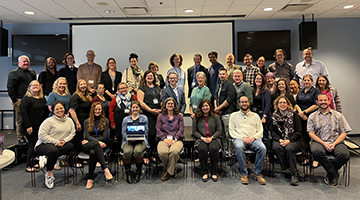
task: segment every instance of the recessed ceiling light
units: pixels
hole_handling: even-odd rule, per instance
[[[266,7],[268,8],[264,8],[263,11],[271,11],[275,8],[270,7]]]
[[[97,2],[96,4],[100,6],[107,6],[109,4],[105,2]]]
[[[36,13],[32,11],[24,11],[24,14],[29,15],[34,15]]]
[[[191,13],[195,11],[192,9],[185,9],[184,12],[187,13]]]
[[[103,12],[110,14],[111,13],[115,13],[115,11],[113,10],[106,10]]]
[[[354,7],[354,5],[347,5],[342,7],[344,9],[349,9]]]

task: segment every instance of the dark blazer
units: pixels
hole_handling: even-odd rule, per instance
[[[229,104],[228,106],[222,109],[221,108],[222,114],[222,115],[229,114],[230,114],[235,110],[234,107],[235,103],[234,103],[236,92],[235,88],[232,83],[230,83],[227,79],[222,85],[220,93],[220,96],[218,96],[218,94],[220,87],[221,83],[217,85],[215,92],[215,99],[219,104],[220,105],[226,100]]]
[[[160,89],[164,89],[165,85],[165,82],[163,76],[161,74],[157,74],[157,79],[159,80],[160,86],[159,84]]]
[[[210,134],[210,136],[214,137],[214,139],[217,139],[221,145],[220,138],[223,134],[222,125],[221,121],[218,115],[216,115],[209,118],[208,119],[208,126]],[[200,138],[202,137],[206,137],[206,122],[204,117],[201,121],[196,121],[196,119],[193,119],[192,126],[193,137],[197,140],[195,140],[195,145],[193,146],[197,147],[199,144],[201,140]]]
[[[115,94],[117,91],[117,87],[120,82],[121,82],[122,74],[122,73],[118,71],[117,70],[115,74],[115,78],[114,91],[112,88],[112,81],[110,76],[108,72],[109,71],[105,71],[101,73],[100,83],[103,83],[106,91],[107,89],[111,94]],[[104,94],[105,98],[109,101],[110,101],[113,99],[105,93]]]
[[[187,69],[188,86],[189,90],[188,91],[188,98],[190,98],[193,87],[192,89],[191,86],[193,80],[194,70],[194,66],[192,66]],[[201,71],[205,73],[207,80],[206,79],[206,84],[209,88],[209,78],[208,69],[202,65],[201,64],[198,71]],[[196,85],[195,87],[199,85],[197,83],[196,81]]]
[[[179,99],[180,103],[178,103],[178,106],[180,113],[184,114],[184,113],[186,109],[185,94],[183,90],[179,89],[178,91],[179,95]],[[172,90],[171,86],[168,86],[163,90],[162,91],[161,97],[163,104],[165,101],[168,97],[172,97],[177,100],[175,92]]]

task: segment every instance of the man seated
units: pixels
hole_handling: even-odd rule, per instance
[[[236,156],[240,166],[241,176],[241,183],[246,185],[249,183],[247,166],[245,161],[246,157],[244,152],[246,149],[250,149],[256,153],[255,166],[254,168],[255,178],[261,185],[265,185],[266,183],[265,179],[261,175],[263,163],[264,158],[266,154],[266,148],[262,141],[263,133],[263,129],[261,121],[259,117],[256,113],[250,111],[249,108],[250,104],[248,99],[246,96],[242,96],[239,101],[240,111],[233,112],[230,117],[229,128],[230,136],[235,139],[233,142],[235,149]]]
[[[325,183],[333,187],[338,187],[339,183],[339,175],[338,171],[350,158],[349,152],[347,148],[343,142],[346,137],[348,131],[352,131],[350,127],[344,116],[340,113],[336,111],[329,108],[330,101],[328,96],[325,94],[319,94],[316,101],[320,108],[309,116],[307,126],[307,130],[312,140],[310,146],[312,152],[315,160],[319,161],[319,162],[328,173],[324,179]],[[330,154],[335,157],[333,161],[330,161],[325,155]]]

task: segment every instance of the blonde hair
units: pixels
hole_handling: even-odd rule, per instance
[[[80,79],[80,81],[79,79],[76,86],[76,90],[74,94],[73,95],[77,94],[83,101],[86,101],[88,99],[91,103],[92,99],[92,98],[89,93],[88,88],[86,88],[85,95],[83,95],[79,88],[80,82],[84,81],[86,84],[87,85],[86,81],[84,79]]]
[[[55,80],[52,87],[52,91],[55,93],[60,95],[58,92],[58,84],[60,80],[64,80],[66,81],[65,86],[66,87],[65,90],[65,95],[68,95],[69,93],[67,82],[67,79],[64,77],[59,77],[59,78]]]
[[[31,91],[30,92],[30,87],[31,87],[33,83],[37,82],[39,85],[39,90],[38,94],[39,98],[43,98],[44,97],[42,87],[41,87],[39,82],[36,80],[34,80],[30,82],[28,86],[28,88],[25,94],[25,96],[32,97],[34,97]]]

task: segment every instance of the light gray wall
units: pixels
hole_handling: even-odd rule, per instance
[[[323,61],[326,65],[332,79],[332,86],[338,89],[340,94],[344,114],[353,130],[352,133],[360,133],[360,123],[357,123],[356,116],[360,112],[360,108],[357,105],[357,100],[360,96],[357,86],[360,85],[360,80],[357,76],[360,72],[358,65],[359,55],[358,47],[360,44],[360,26],[360,19],[356,18],[344,19],[317,19],[318,23],[318,37],[319,49],[314,51],[314,58]],[[281,30],[291,30],[291,47],[292,59],[288,61],[294,65],[303,60],[299,49],[298,25],[302,20],[288,20],[236,20],[234,27],[234,34],[239,31]],[[4,27],[9,30],[9,44],[11,47],[11,34],[69,34],[69,24],[5,24]],[[0,79],[0,90],[6,90],[7,74],[16,67],[11,65],[11,58],[0,57],[0,66],[1,70]],[[11,109],[11,103],[6,94],[0,94],[0,109]],[[11,116],[6,115],[6,119],[5,123],[10,125],[12,129],[12,120]],[[44,68],[42,67],[31,67],[38,73]],[[219,57],[219,62],[225,63],[225,55]],[[208,67],[208,62],[204,57],[203,64]],[[237,51],[235,44],[234,55],[236,55]],[[238,62],[236,63],[242,65],[243,63]],[[269,65],[269,61],[265,64]],[[235,36],[235,43],[237,42]]]

